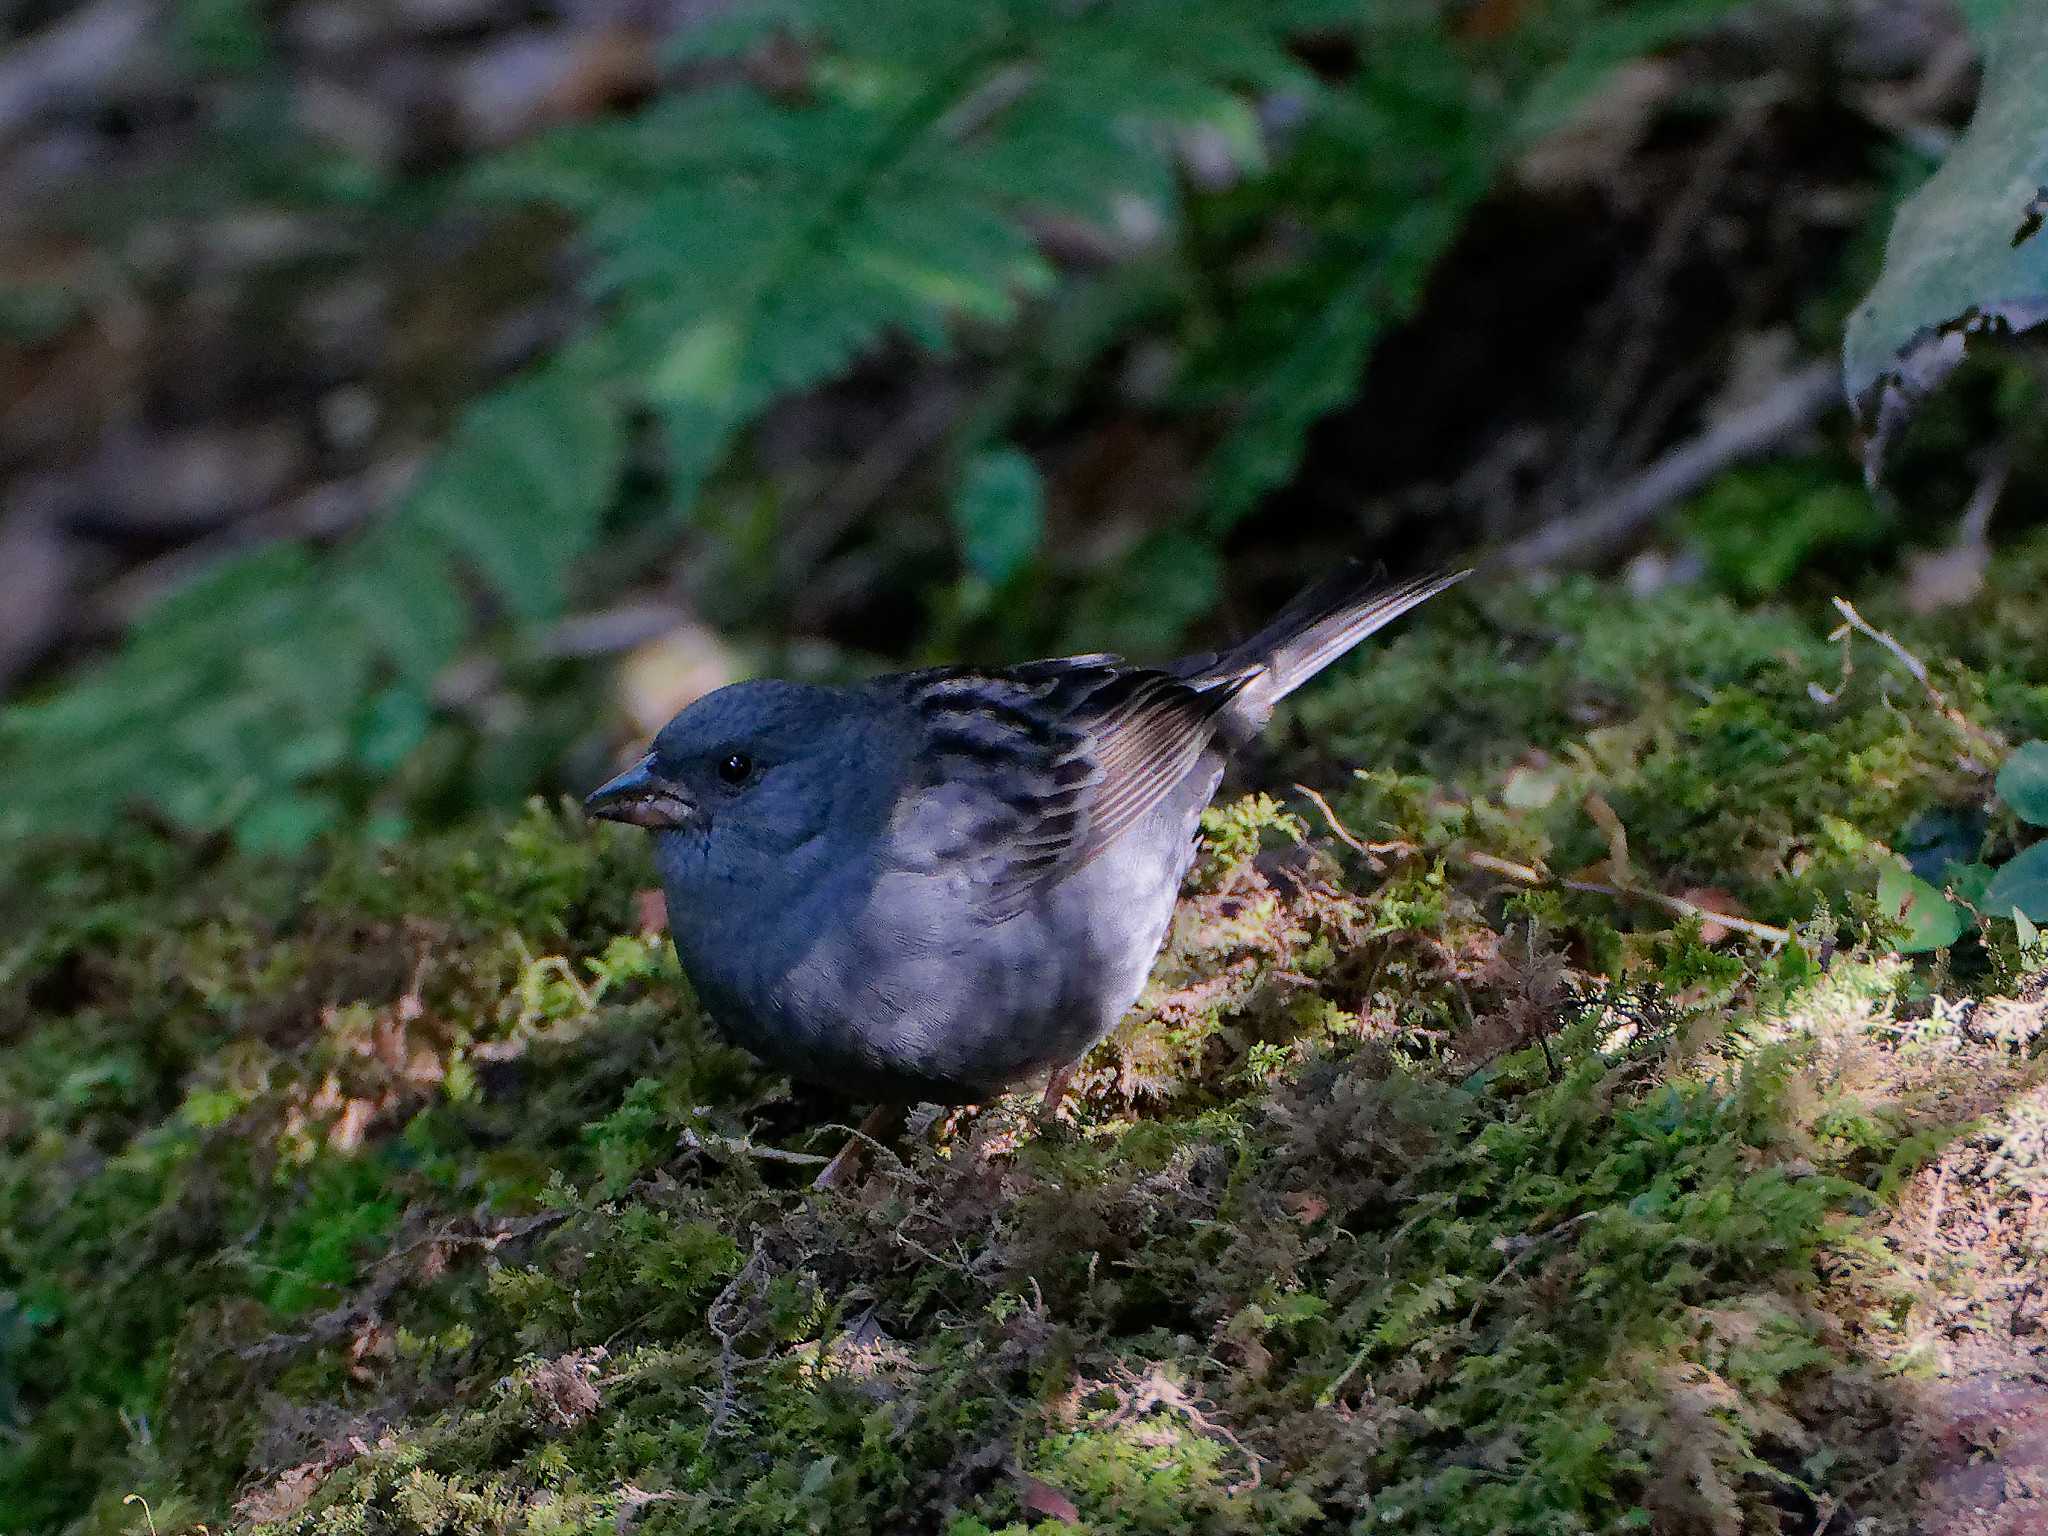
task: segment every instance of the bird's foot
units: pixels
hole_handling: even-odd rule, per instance
[[[871,1110],[851,1136],[813,1180],[812,1189],[820,1190],[845,1188],[857,1178],[870,1148],[891,1139],[900,1129],[906,1114],[905,1106],[897,1104],[882,1104]]]
[[[1077,1059],[1054,1069],[1048,1079],[1035,1116],[1036,1128],[1041,1135],[1058,1123],[1071,1080],[1080,1063]]]

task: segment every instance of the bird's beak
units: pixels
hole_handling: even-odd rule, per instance
[[[649,755],[587,796],[582,805],[588,816],[627,823],[651,830],[675,829],[685,826],[694,818],[695,808],[681,787],[655,773]]]

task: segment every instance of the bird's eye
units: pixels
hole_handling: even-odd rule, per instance
[[[751,774],[754,766],[750,757],[743,753],[735,752],[724,757],[718,765],[718,771],[721,778],[729,784],[738,785],[745,782]]]

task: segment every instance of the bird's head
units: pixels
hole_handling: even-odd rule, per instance
[[[661,729],[647,755],[585,798],[585,813],[654,831],[665,861],[687,849],[718,853],[741,875],[756,861],[781,861],[831,828],[856,832],[863,807],[861,789],[886,768],[876,758],[871,717],[847,691],[779,681],[753,681],[720,688],[693,703]]]

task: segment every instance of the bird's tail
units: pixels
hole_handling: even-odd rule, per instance
[[[1376,631],[1471,574],[1470,569],[1444,570],[1389,584],[1360,562],[1349,561],[1296,596],[1261,630],[1220,657],[1209,675],[1217,680],[1244,679],[1226,711],[1247,731],[1259,729],[1282,699]]]

